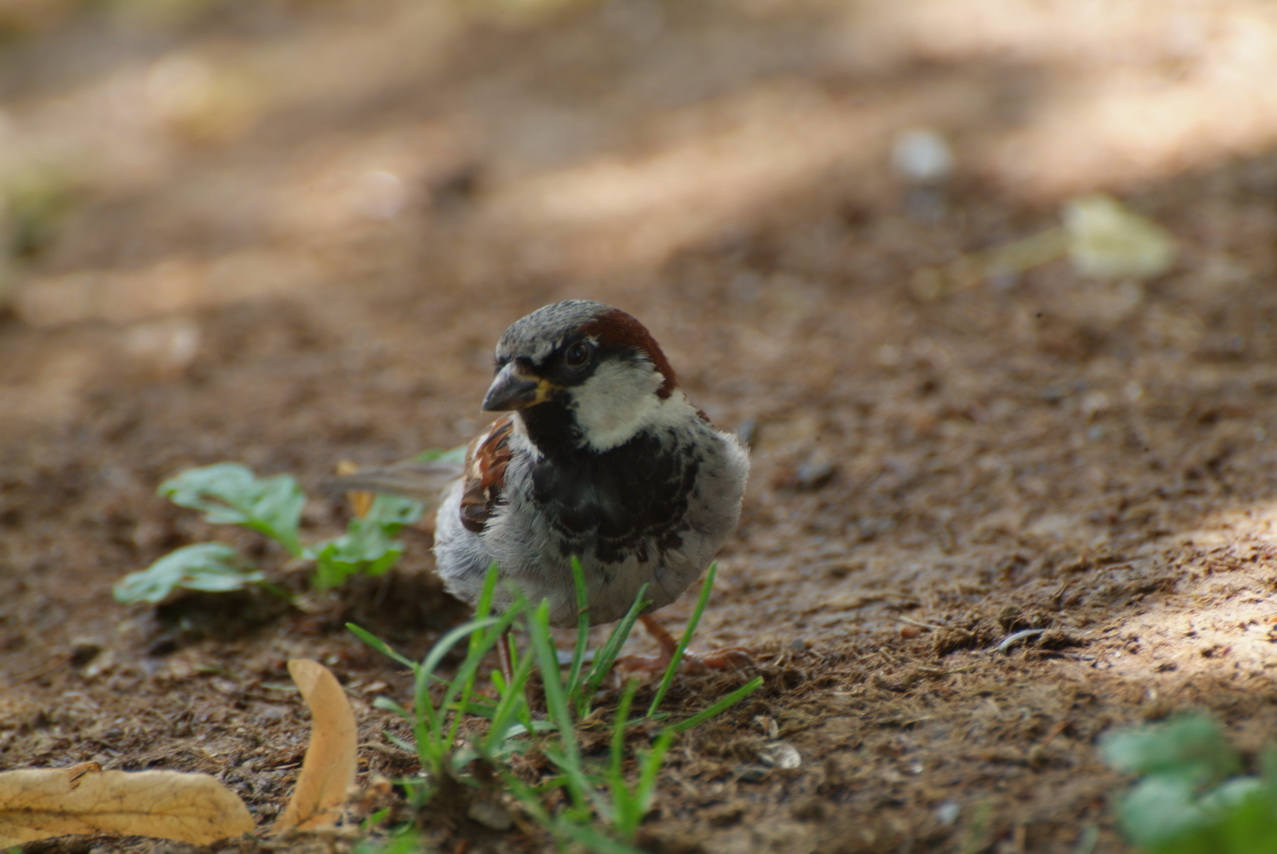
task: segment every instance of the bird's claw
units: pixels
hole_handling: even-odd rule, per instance
[[[700,653],[684,651],[679,663],[678,672],[685,675],[697,675],[717,670],[746,670],[755,667],[754,660],[747,650],[738,646]],[[617,659],[613,668],[624,678],[638,676],[649,682],[661,678],[668,668],[672,657],[670,653],[663,651],[655,656],[629,655]]]

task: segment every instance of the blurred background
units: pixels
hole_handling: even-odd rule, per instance
[[[908,209],[900,197],[912,184],[966,188],[1017,207],[1049,211],[1066,198],[1100,187],[1112,193],[1268,149],[1277,133],[1277,27],[1267,2],[1007,2],[1003,0],[921,0],[903,3],[746,0],[687,4],[647,0],[433,0],[425,2],[311,0],[7,0],[1,5],[0,240],[4,309],[22,325],[51,330],[89,321],[132,324],[338,283],[410,275],[425,294],[472,286],[500,266],[526,278],[626,276],[657,268],[686,247],[737,242],[759,221],[783,223],[789,204],[818,197],[842,217],[872,211],[866,229]],[[396,275],[392,257],[429,250],[443,233],[446,274],[424,268]],[[190,338],[177,336],[167,357],[180,363]],[[935,248],[918,245],[918,264],[937,261]],[[839,238],[808,224],[811,241]]]

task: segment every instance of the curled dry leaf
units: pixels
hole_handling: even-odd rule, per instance
[[[68,768],[19,770],[0,773],[0,849],[43,839],[71,834],[140,835],[203,845],[253,831],[254,823],[246,806],[238,796],[210,775],[167,771],[122,772],[102,770],[92,762]]]
[[[1069,258],[1076,271],[1082,275],[1102,279],[1130,278],[1145,279],[1161,275],[1174,265],[1177,254],[1176,242],[1169,232],[1157,223],[1129,211],[1113,198],[1099,194],[1072,199],[1066,203],[1063,216],[1069,239]]]
[[[313,721],[311,737],[299,779],[292,798],[275,824],[273,832],[277,834],[292,830],[313,830],[336,825],[356,775],[356,726],[353,711],[339,683],[328,669],[313,660],[294,659],[288,663],[290,673],[312,713]]]

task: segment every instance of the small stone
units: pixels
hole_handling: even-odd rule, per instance
[[[801,756],[797,749],[785,742],[775,742],[765,746],[759,753],[760,760],[767,765],[784,770],[792,770],[800,767],[802,763]]]
[[[954,167],[954,156],[946,139],[937,131],[927,128],[920,128],[903,132],[894,142],[891,155],[893,169],[905,179],[916,184],[931,185],[944,181],[952,174]]]
[[[938,805],[935,811],[937,820],[943,825],[948,826],[955,825],[960,815],[960,807],[955,801],[945,801]]]

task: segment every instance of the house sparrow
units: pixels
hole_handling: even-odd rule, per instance
[[[591,626],[621,619],[645,583],[651,612],[673,602],[700,576],[737,525],[749,467],[748,453],[735,435],[717,430],[679,387],[673,369],[649,331],[630,315],[596,301],[568,300],[543,307],[510,325],[496,345],[496,372],[482,405],[485,410],[505,413],[470,444],[462,476],[447,486],[437,512],[435,550],[439,573],[452,595],[474,604],[491,563],[533,602],[547,600],[552,625],[575,626],[579,610],[569,559],[581,561],[587,587],[588,617]],[[336,479],[339,488],[391,492],[425,500],[439,481],[426,470],[391,466]],[[660,644],[666,662],[675,640],[646,613],[643,620]],[[499,585],[494,605],[498,610],[512,602],[513,594]]]

